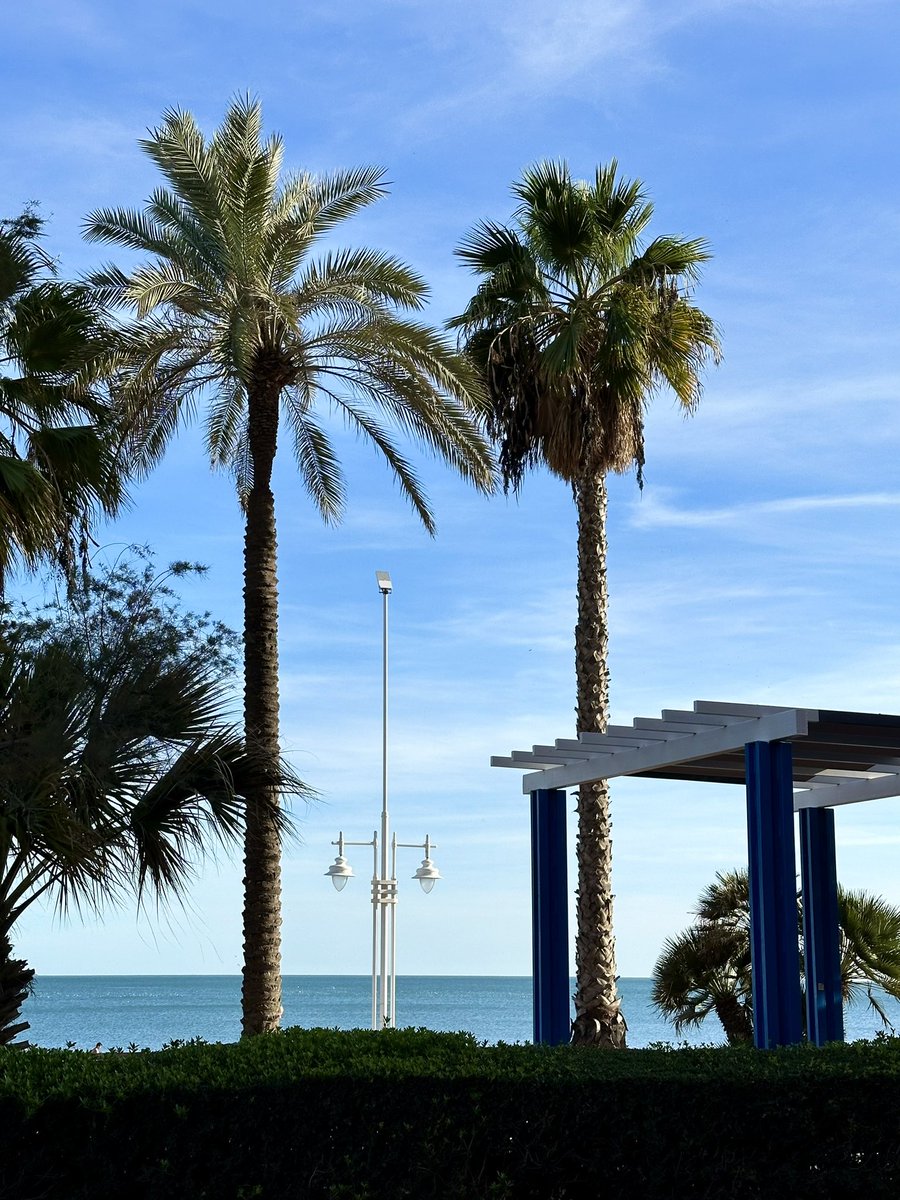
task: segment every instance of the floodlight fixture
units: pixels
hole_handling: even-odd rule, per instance
[[[386,595],[392,593],[392,583],[391,578],[388,572],[379,570],[375,572],[377,584],[380,592]]]

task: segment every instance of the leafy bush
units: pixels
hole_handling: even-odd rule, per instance
[[[162,1051],[96,1056],[81,1052],[33,1050],[0,1054],[0,1197],[18,1200],[108,1198],[192,1200],[303,1197],[345,1200],[370,1197],[562,1200],[601,1195],[605,1198],[820,1197],[895,1197],[900,1189],[900,1047],[892,1040],[817,1050],[804,1047],[769,1053],[724,1048],[603,1052],[562,1048],[478,1045],[470,1036],[408,1030],[373,1033],[294,1029],[232,1045],[189,1044]]]

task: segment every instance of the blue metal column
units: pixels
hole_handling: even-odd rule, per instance
[[[789,742],[753,742],[745,746],[748,830],[752,981],[755,1046],[761,1050],[802,1041],[802,1003],[800,981],[792,786],[792,751]]]
[[[807,1033],[809,1040],[820,1046],[832,1041],[842,1041],[844,1036],[841,985],[841,962],[838,914],[834,810],[823,808],[801,810],[799,815],[806,994]]]
[[[571,1030],[568,936],[568,900],[566,870],[566,791],[542,789],[531,794],[534,1042],[555,1045],[569,1042]]]

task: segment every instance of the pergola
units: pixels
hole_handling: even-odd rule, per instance
[[[609,726],[605,734],[587,733],[491,759],[491,765],[526,770],[521,787],[531,798],[534,1013],[534,1041],[555,1044],[570,1040],[566,864],[565,789],[597,780],[626,776],[745,785],[747,806],[754,1038],[758,1049],[800,1042],[803,1036],[796,909],[796,869],[793,814],[799,812],[807,1037],[819,1045],[843,1038],[834,818],[834,806],[900,795],[900,716],[841,711],[696,701],[691,711],[663,710],[660,719],[635,718],[631,726]]]

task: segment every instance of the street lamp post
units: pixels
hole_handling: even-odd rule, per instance
[[[382,805],[380,834],[375,830],[371,841],[353,841],[345,839],[342,831],[337,841],[338,855],[326,873],[340,892],[354,873],[344,855],[344,846],[371,846],[373,850],[372,901],[372,1029],[396,1027],[396,929],[397,887],[396,859],[398,848],[424,849],[426,855],[414,876],[427,894],[441,876],[431,859],[432,842],[427,834],[423,843],[402,843],[390,837],[388,794],[388,598],[392,591],[391,575],[384,571],[376,571],[376,581],[383,598],[382,743]]]

